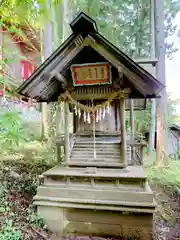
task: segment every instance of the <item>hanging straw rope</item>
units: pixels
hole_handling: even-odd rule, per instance
[[[73,99],[70,93],[67,90],[63,95],[64,97],[69,99],[70,103],[74,105],[78,108],[79,108],[84,111],[86,112],[90,112],[94,113],[98,110],[109,105],[109,103],[119,95],[119,97],[124,97],[124,92],[123,94],[122,90],[117,91],[119,92],[114,92],[104,103],[100,104],[99,104],[95,106],[90,107],[79,102]]]
[[[72,98],[71,94],[67,91],[58,99],[59,104],[60,103],[62,99],[62,97],[65,98],[67,98],[71,104],[76,106],[78,108],[85,112],[90,113],[92,113],[93,121],[93,145],[94,159],[96,159],[96,145],[95,128],[95,114],[98,110],[107,106],[118,96],[120,98],[124,97],[124,92],[121,91],[123,90],[119,90],[119,91],[112,93],[110,97],[106,101],[101,104],[99,104],[95,106],[92,98],[92,107],[90,107],[79,102]]]

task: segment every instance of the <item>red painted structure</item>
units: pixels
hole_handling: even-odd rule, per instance
[[[0,30],[2,34],[4,33],[8,33],[12,40],[16,45],[19,49],[20,51],[20,55],[26,57],[27,59],[28,60],[24,59],[19,61],[20,67],[21,77],[22,81],[25,81],[34,71],[36,67],[35,58],[33,60],[32,53],[30,57],[24,50],[25,46],[25,43],[21,40],[13,33],[8,32],[8,30],[3,26]],[[25,104],[29,106],[31,105],[31,100],[25,101],[24,102],[22,98],[21,97],[20,102]],[[6,86],[5,89],[0,90],[0,96],[4,96],[4,90],[7,91],[8,91],[8,88]],[[4,61],[4,55],[3,48],[2,46],[1,55],[1,60]],[[4,74],[3,71],[2,74]]]

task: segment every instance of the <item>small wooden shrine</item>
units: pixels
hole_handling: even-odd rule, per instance
[[[147,98],[155,98],[164,86],[150,73],[119,50],[99,33],[95,22],[82,12],[71,23],[72,34],[29,78],[18,90],[20,94],[43,102],[64,101],[64,118],[65,124],[64,135],[57,138],[57,146],[64,146],[64,160],[57,166],[44,173],[44,184],[38,188],[37,194],[34,199],[40,213],[43,217],[49,229],[60,234],[75,233],[97,235],[125,235],[136,236],[141,232],[151,234],[152,228],[152,219],[155,206],[153,195],[143,171],[143,148],[146,144],[136,136],[128,136],[126,129],[126,120],[125,111],[129,109],[131,99],[134,99],[134,109],[144,107]],[[69,130],[69,112],[73,113],[73,134]],[[153,67],[151,63],[146,66],[153,72]]]

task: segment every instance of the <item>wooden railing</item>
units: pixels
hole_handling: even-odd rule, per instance
[[[58,135],[58,137],[56,139],[56,153],[57,161],[60,162],[62,158],[62,156],[64,153],[64,134],[60,134],[62,135]]]
[[[131,156],[132,162],[131,160],[132,165],[143,165],[144,153],[144,149],[147,145],[147,143],[145,141],[145,137],[140,133],[137,133],[133,134],[129,134],[129,139],[131,140],[127,141],[130,143],[128,143],[131,147]]]
[[[75,135],[74,134],[70,134],[69,138],[70,136],[69,145],[69,156],[71,156],[72,151],[75,141]]]
[[[64,153],[65,143],[65,139],[64,134],[62,134],[58,136],[56,140],[57,153],[57,157],[58,163],[61,159],[61,157]],[[75,141],[75,135],[73,134],[69,134],[69,155],[70,157]]]

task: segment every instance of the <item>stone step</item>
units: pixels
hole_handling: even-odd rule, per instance
[[[91,157],[95,158],[94,157],[94,153],[93,151],[91,152],[92,151],[87,152],[83,151],[85,152],[80,151],[74,152],[74,150],[71,154],[71,157],[84,157],[84,156],[92,158]],[[121,157],[120,153],[115,152],[113,153],[108,153],[110,154],[96,152],[96,159],[97,157],[102,158],[115,158],[113,157],[120,159],[118,158],[122,158]],[[126,155],[127,157],[131,157],[131,153],[128,153],[127,151]]]
[[[107,145],[100,145],[96,144],[95,147],[97,148],[101,148],[116,149],[120,149],[120,145],[111,145],[113,146]],[[94,144],[87,144],[81,143],[83,144],[74,144],[74,147],[79,148],[94,148]]]
[[[115,151],[120,153],[120,147],[118,148],[112,149],[114,148],[107,148],[103,147],[105,148],[95,148],[95,149],[98,153],[99,150],[100,153],[107,152],[105,153],[114,152]],[[92,148],[75,147],[74,145],[73,150],[74,151],[82,151],[82,152],[86,151],[93,152],[94,151],[94,148],[90,147]],[[128,148],[127,151],[130,151]]]
[[[71,158],[79,158],[77,157],[82,158],[82,157],[85,158],[94,158],[94,152],[92,151],[87,151],[89,152],[85,151],[72,151],[71,156]],[[121,157],[120,153],[116,152],[106,153],[97,152],[96,150],[96,158],[104,159],[102,158],[109,159],[113,158],[117,159],[120,159]],[[129,153],[128,151],[126,154],[127,157],[130,157],[131,155],[130,151]]]
[[[65,167],[61,165],[58,165],[47,171],[43,173],[43,176],[46,177],[83,177],[88,178],[92,177],[98,179],[118,179],[116,180],[122,179],[126,180],[127,179],[131,179],[135,181],[140,180],[138,179],[145,180],[146,180],[146,176],[145,176],[143,168],[140,166],[128,166],[127,168],[123,169],[110,169],[102,168],[98,169],[94,168],[81,168],[79,167],[75,168]]]
[[[95,202],[98,204],[108,204],[132,206],[143,206],[154,205],[153,202],[153,195],[151,191],[148,192],[142,189],[142,191],[141,192],[133,191],[129,191],[118,189],[109,190],[109,189],[97,189],[99,190],[92,188],[80,188],[64,187],[66,188],[61,187],[41,186],[38,189],[37,195],[43,198],[43,197],[62,198],[67,201],[74,202],[83,202],[90,203]]]
[[[120,154],[120,149],[105,149],[107,148],[102,149],[94,148],[96,149],[86,148],[73,148],[73,149],[72,151],[76,153],[79,152],[85,153],[85,152],[89,153],[93,153],[94,151],[94,149],[97,153],[106,154],[104,155],[108,154],[109,155],[115,153]],[[132,150],[128,149],[127,148],[126,153],[131,153],[131,151]]]
[[[121,157],[119,156],[102,156],[96,155],[94,159],[93,153],[92,155],[72,155],[70,156],[70,160],[76,160],[88,162],[89,161],[103,162],[107,161],[105,162],[110,161],[120,161]],[[127,157],[128,159],[128,156]]]
[[[99,141],[95,141],[95,144],[98,145],[110,145],[108,146],[116,145],[120,145],[120,142],[111,142]],[[79,144],[77,145],[81,144],[90,145],[94,144],[94,141],[76,141],[76,144]]]
[[[69,162],[74,163],[74,162],[78,162],[83,164],[85,166],[86,163],[88,168],[89,164],[90,163],[91,163],[90,166],[93,162],[93,166],[94,164],[95,166],[100,164],[101,166],[101,164],[106,166],[106,164],[107,164],[111,165],[109,164],[121,163],[120,160],[121,159],[109,159],[111,160],[105,159],[106,160],[101,159],[85,158],[71,158]]]
[[[41,197],[36,195],[34,198],[34,205],[38,206],[39,207],[43,206],[42,207],[46,206],[46,208],[50,207],[50,212],[52,212],[52,208],[55,207],[55,212],[57,212],[57,208],[59,209],[63,208],[68,209],[76,209],[93,210],[92,212],[94,213],[97,211],[93,211],[95,210],[100,211],[112,212],[114,215],[114,212],[119,212],[124,213],[128,212],[133,213],[138,213],[138,221],[139,219],[140,214],[153,214],[155,210],[155,205],[151,204],[150,206],[134,206],[116,205],[104,204],[98,205],[95,201],[92,203],[87,203],[85,200],[83,203],[79,202],[68,202],[61,198]],[[121,231],[115,233],[114,227],[113,227],[111,231],[111,235],[121,235],[123,230],[119,230]],[[107,225],[106,225],[102,232],[104,235],[105,233],[105,229],[107,229]],[[97,226],[95,229],[94,235],[97,235]],[[85,235],[90,235],[92,234],[92,230],[87,234]],[[106,235],[110,235],[108,230]],[[80,223],[81,227],[82,225],[82,221],[78,223]],[[142,224],[138,224],[141,226],[141,230],[142,228]],[[59,212],[58,211],[58,215],[57,220],[59,216]],[[110,224],[108,226],[112,226],[114,225]],[[121,225],[118,227],[121,229]],[[151,226],[150,231],[150,233],[152,228]],[[142,221],[144,222],[144,217]],[[133,231],[134,229],[134,224],[133,226]],[[42,214],[40,213],[40,215],[44,215]],[[47,217],[47,213],[45,216]],[[58,228],[59,230],[59,226],[58,224]],[[84,230],[84,226],[83,224],[83,228]],[[149,222],[152,222],[152,218],[151,221]],[[99,229],[99,224],[98,227]]]
[[[111,153],[107,152],[109,153],[97,152],[96,150],[96,156],[99,157],[103,157],[110,158],[114,156],[120,158],[120,153],[116,152],[109,152]],[[71,155],[72,156],[87,156],[91,157],[94,156],[94,152],[92,151],[87,151],[89,152],[85,151],[73,151]],[[129,155],[129,153],[125,154],[128,155]]]
[[[48,175],[44,176],[44,184],[47,185],[57,185],[67,187],[72,186],[85,187],[85,188],[93,185],[94,187],[98,187],[102,189],[107,188],[117,188],[124,186],[133,187],[144,188],[146,182],[146,178],[145,177],[143,178],[139,176],[136,178],[132,178],[119,176],[115,178],[110,178],[109,176],[106,180],[104,177],[97,176],[93,176],[96,174],[93,174],[94,169],[99,169],[96,167],[86,167],[80,166],[82,167],[77,166],[79,167],[71,167],[71,169],[81,169],[87,175],[74,176],[71,174],[66,175],[68,176],[56,175]],[[116,167],[116,171],[118,169],[119,172],[122,172],[122,168],[120,166],[119,169]],[[108,168],[108,170],[115,170],[115,169],[112,168]]]
[[[95,148],[100,149],[120,149],[120,145],[113,145],[111,146],[107,145],[109,146],[103,145],[95,145]],[[76,144],[75,143],[74,148],[87,148],[94,149],[94,145],[92,143],[92,145],[78,144],[80,145]]]
[[[63,163],[64,166],[75,167],[90,167],[107,168],[123,168],[124,166],[124,164],[123,164],[118,161],[119,162],[115,161],[102,161],[104,162],[95,160],[91,161],[93,160],[87,161],[80,161],[73,159],[71,159],[71,161],[67,163]]]
[[[120,141],[115,142],[109,141],[96,141],[95,139],[95,143],[98,145],[119,145],[120,143]],[[84,140],[80,141],[76,141],[76,144],[80,144],[84,143],[85,144],[94,144],[94,140],[86,141],[87,140]]]

